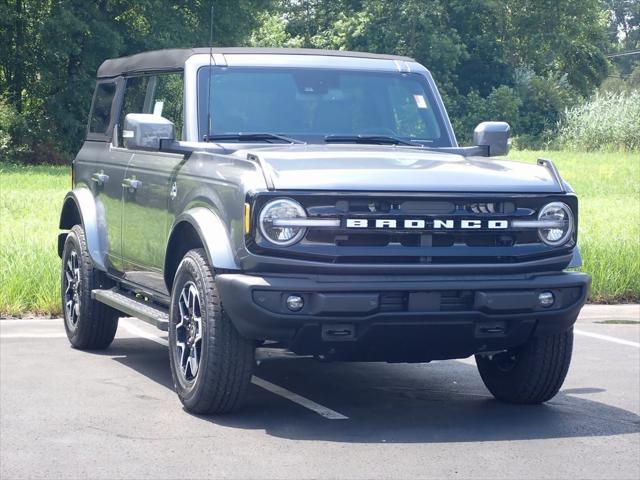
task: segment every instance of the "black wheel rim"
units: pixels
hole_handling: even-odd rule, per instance
[[[198,375],[202,349],[202,317],[200,297],[199,292],[196,286],[193,282],[189,281],[184,285],[178,298],[178,317],[176,327],[176,345],[175,349],[176,363],[179,372],[185,381],[189,383],[194,382]]]
[[[498,370],[504,373],[508,373],[514,369],[518,362],[518,356],[517,352],[509,351],[504,351],[506,352],[499,353],[493,356],[492,359],[496,366]]]
[[[74,248],[69,254],[64,265],[64,273],[63,282],[65,319],[70,330],[74,330],[78,324],[80,309],[80,287],[81,289],[79,260],[77,252]]]

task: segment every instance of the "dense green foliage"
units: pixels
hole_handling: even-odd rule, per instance
[[[584,261],[584,270],[593,275],[592,301],[640,301],[640,210],[637,203],[640,192],[640,165],[633,154],[588,154],[565,152],[543,152],[517,151],[510,154],[511,158],[532,161],[540,157],[553,158],[564,177],[568,180],[580,196],[580,239]],[[69,167],[3,165],[0,170],[0,217],[3,222],[0,232],[0,315],[23,315],[31,313],[56,315],[60,313],[59,286],[60,260],[56,255],[57,225],[62,200],[70,184]]]
[[[392,1],[382,0],[356,1],[352,0],[314,1],[281,0],[278,9],[265,16],[261,26],[251,37],[251,44],[274,46],[282,45],[407,54],[428,66],[441,90],[458,136],[463,141],[468,141],[476,124],[487,119],[510,121],[522,144],[527,145],[543,140],[547,132],[554,129],[563,111],[591,93],[607,75],[609,67],[603,52],[610,46],[607,36],[608,15],[601,0],[436,0],[426,1],[414,0]]]
[[[638,56],[625,56],[615,60],[618,70],[605,58],[605,53],[640,48],[640,10],[636,0],[215,0],[214,45],[292,46],[358,50],[410,55],[430,68],[439,86],[460,140],[467,142],[476,123],[489,119],[510,121],[520,146],[547,144],[565,110],[589,98],[608,75],[629,76],[638,62]],[[84,134],[96,69],[104,59],[159,48],[208,45],[210,1],[206,0],[100,0],[93,2],[77,0],[0,0],[0,159],[62,162],[77,150]]]
[[[6,126],[0,123],[0,132],[8,130],[14,139],[13,144],[35,153],[52,152],[50,160],[55,160],[55,153],[68,154],[76,150],[84,134],[97,68],[106,59],[153,49],[206,45],[209,40],[210,2],[195,0],[172,2],[161,0],[61,0],[0,0],[0,91],[16,114],[12,123]],[[242,44],[247,34],[256,24],[255,15],[267,2],[263,0],[215,0],[214,43],[218,45]]]

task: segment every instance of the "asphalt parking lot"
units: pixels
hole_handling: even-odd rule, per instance
[[[123,319],[112,347],[98,354],[70,349],[60,320],[0,320],[0,478],[363,478],[640,478],[640,325],[599,323],[608,320],[621,320],[596,307],[578,322],[572,366],[561,393],[545,406],[511,406],[495,402],[480,381],[473,359],[420,364],[324,364],[308,359],[274,359],[262,362],[256,370],[248,401],[240,413],[219,417],[199,417],[184,412],[173,390],[164,337],[156,330],[134,319]],[[620,310],[626,316],[640,321],[640,306]]]

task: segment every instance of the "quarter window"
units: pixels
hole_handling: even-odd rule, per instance
[[[111,122],[111,113],[113,100],[116,92],[116,83],[101,83],[97,85],[89,126],[89,133],[108,134],[108,129]]]

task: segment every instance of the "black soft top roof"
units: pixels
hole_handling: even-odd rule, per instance
[[[378,59],[402,61],[416,61],[409,57],[346,51],[338,51],[314,49],[256,48],[226,47],[228,48],[214,48],[168,49],[145,52],[125,57],[105,60],[99,68],[97,74],[98,78],[114,77],[127,74],[144,72],[180,70],[184,68],[185,61],[194,54],[206,54],[210,51],[214,54],[255,54],[278,55],[306,55],[331,56]]]

